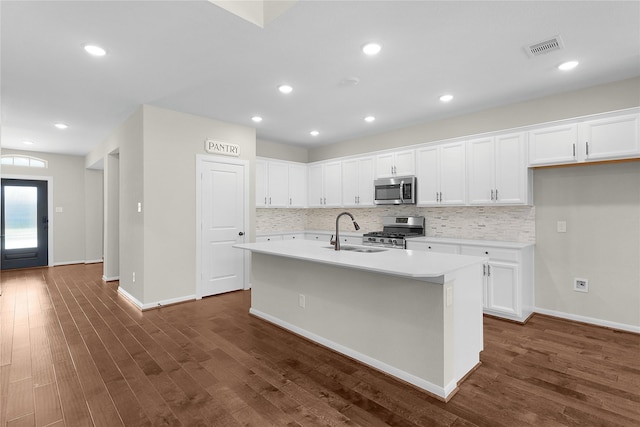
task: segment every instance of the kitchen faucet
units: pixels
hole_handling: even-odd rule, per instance
[[[360,227],[355,220],[352,214],[348,212],[342,212],[337,216],[336,221],[336,227],[335,240],[330,240],[330,244],[334,245],[336,251],[340,250],[339,228],[339,221],[340,217],[344,215],[348,215],[351,219],[355,228],[355,230],[359,230],[361,228]]]

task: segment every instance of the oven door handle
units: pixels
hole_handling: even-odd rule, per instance
[[[402,205],[404,202],[403,194],[404,192],[404,180],[401,180],[400,183],[400,201]]]

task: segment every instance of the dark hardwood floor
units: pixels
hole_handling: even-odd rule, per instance
[[[0,299],[0,426],[268,426],[313,426],[322,425],[375,426],[640,426],[640,335],[612,330],[536,315],[524,326],[488,317],[484,319],[485,343],[481,366],[462,384],[458,393],[446,404],[380,373],[248,315],[251,293],[242,291],[140,313],[116,292],[117,284],[101,282],[101,264],[2,272],[3,293]]]

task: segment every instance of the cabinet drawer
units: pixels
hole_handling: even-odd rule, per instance
[[[283,239],[281,235],[271,235],[269,236],[260,236],[256,237],[256,242],[264,242],[271,241],[282,240]]]
[[[305,233],[305,239],[308,240],[324,241],[325,239],[327,242],[330,240],[330,236],[331,235],[325,234]]]
[[[411,249],[418,250],[435,252],[440,253],[457,254],[461,253],[458,245],[448,244],[435,243],[421,242],[415,242],[407,241],[407,249]]]
[[[282,239],[285,240],[301,240],[305,239],[305,238],[304,234],[299,234],[295,233],[297,234],[288,234],[282,235]]]
[[[491,261],[498,260],[510,262],[519,262],[519,251],[506,249],[486,247],[474,246],[466,246],[462,245],[460,254],[465,255],[478,256],[489,257]]]

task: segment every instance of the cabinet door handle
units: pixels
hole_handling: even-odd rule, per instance
[[[496,189],[495,192],[495,201],[498,201],[498,189]]]
[[[486,264],[483,264],[483,276],[486,276]]]
[[[491,189],[491,201],[495,200],[494,199],[494,191],[495,190]]]
[[[269,197],[269,205],[271,205],[272,204],[271,199],[271,197]]]
[[[575,159],[576,153],[576,145],[574,142],[573,147],[573,156]]]
[[[264,204],[267,205],[267,197],[265,197],[264,200]]]
[[[487,277],[490,277],[491,276],[490,265],[487,265]]]
[[[290,205],[292,205],[292,198],[290,198]]]
[[[326,206],[326,196],[324,199],[324,203]]]
[[[590,155],[589,154],[589,144],[587,140],[586,142],[586,156]]]
[[[442,202],[443,201],[442,192],[440,192],[439,195],[440,202]]]

